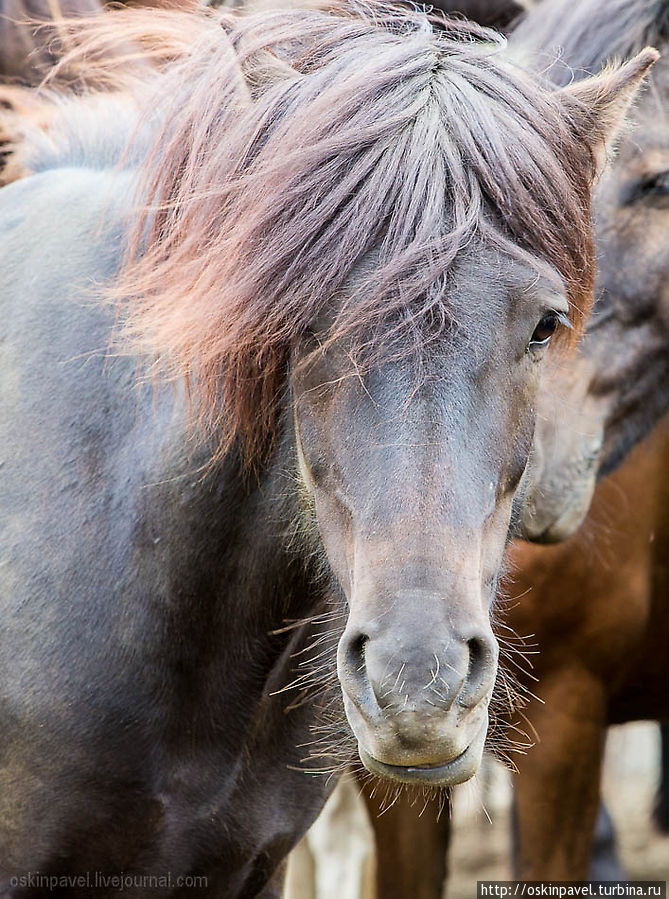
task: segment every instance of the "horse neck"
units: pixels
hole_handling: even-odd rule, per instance
[[[183,680],[208,695],[211,702],[220,707],[225,693],[242,690],[249,696],[262,690],[264,680],[280,678],[279,669],[289,664],[284,651],[296,638],[295,632],[273,633],[288,623],[320,612],[321,593],[310,570],[307,555],[292,539],[299,502],[288,473],[293,455],[289,439],[282,442],[257,478],[243,476],[238,458],[234,452],[202,473],[207,457],[206,449],[187,455],[184,450],[183,429],[158,426],[157,439],[148,452],[161,459],[160,469],[148,479],[154,486],[145,491],[136,538],[138,576],[148,590],[160,590],[165,651],[172,665],[185,673]]]

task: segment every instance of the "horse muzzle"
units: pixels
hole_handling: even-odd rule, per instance
[[[403,783],[429,785],[443,787],[456,785],[467,781],[479,770],[488,727],[488,717],[486,711],[477,734],[461,753],[443,761],[427,765],[396,765],[384,763],[371,755],[359,744],[359,755],[364,765],[370,772],[387,779]]]
[[[373,638],[364,636],[348,626],[340,642],[338,653],[338,669],[348,721],[358,742],[360,757],[366,767],[375,774],[397,781],[447,786],[468,780],[479,768],[488,725],[488,709],[497,671],[498,648],[488,622],[461,634],[444,634],[437,649],[433,651],[434,633],[421,633],[422,639],[408,647],[401,644],[401,637],[390,628]]]

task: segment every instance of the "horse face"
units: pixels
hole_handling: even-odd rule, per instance
[[[536,450],[528,474],[529,485],[521,518],[523,536],[541,542],[553,542],[571,536],[585,518],[597,477],[614,469],[635,443],[644,437],[669,405],[669,139],[669,123],[663,110],[668,108],[669,69],[661,63],[654,77],[654,91],[646,93],[635,118],[635,126],[622,145],[614,163],[600,184],[596,196],[596,233],[600,259],[595,310],[579,356],[562,369],[549,366],[545,371],[537,425]]]
[[[294,420],[300,476],[313,501],[318,530],[330,566],[346,596],[349,608],[348,621],[339,643],[337,665],[346,713],[363,761],[371,771],[396,780],[446,785],[465,781],[477,771],[486,735],[489,705],[496,677],[498,650],[488,619],[508,530],[514,493],[525,468],[534,428],[534,404],[542,358],[547,348],[545,316],[566,311],[566,301],[540,285],[535,273],[480,249],[460,265],[447,301],[457,323],[418,356],[410,340],[404,356],[393,351],[385,361],[361,367],[343,340],[321,346],[308,340],[296,352],[293,369]]]
[[[596,363],[586,350],[580,350],[577,358],[549,360],[545,366],[539,396],[537,422],[531,459],[526,472],[523,490],[519,492],[520,505],[518,534],[526,539],[541,543],[553,543],[566,539],[578,529],[587,514],[596,484],[603,439],[605,408],[600,397],[590,394],[590,387]]]

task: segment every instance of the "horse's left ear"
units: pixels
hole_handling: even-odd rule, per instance
[[[590,145],[595,162],[595,179],[600,175],[606,166],[611,148],[625,121],[626,115],[649,69],[661,55],[653,48],[647,47],[626,63],[616,68],[607,68],[600,75],[576,82],[559,90],[568,111],[572,124],[580,138]]]

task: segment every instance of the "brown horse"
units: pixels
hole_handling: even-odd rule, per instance
[[[47,131],[52,118],[53,107],[41,99],[29,86],[38,84],[67,48],[67,40],[60,26],[63,16],[97,16],[103,8],[99,0],[0,0],[0,184],[6,184],[28,175],[31,171],[24,157],[23,150],[26,141],[35,130]]]
[[[606,726],[638,719],[669,719],[669,692],[666,687],[667,653],[669,638],[669,428],[664,422],[597,491],[586,524],[580,534],[558,546],[544,548],[517,543],[510,552],[515,573],[512,595],[521,596],[508,611],[508,623],[520,634],[530,634],[541,652],[531,657],[539,684],[533,687],[543,702],[532,699],[526,710],[539,742],[517,761],[520,774],[516,779],[519,876],[528,879],[584,879],[587,875],[599,797],[600,770]]]

